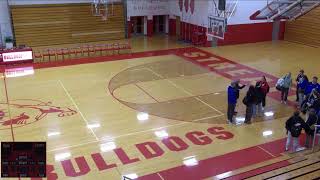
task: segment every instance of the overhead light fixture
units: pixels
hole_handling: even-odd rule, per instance
[[[98,123],[92,123],[94,124],[89,124],[88,123],[87,128],[91,129],[100,127],[101,125]]]
[[[161,131],[156,131],[154,132],[157,137],[161,138],[165,138],[169,136],[169,134],[164,130],[159,130]]]
[[[265,112],[264,114],[266,117],[270,117],[274,115],[274,112],[270,111],[269,112]]]
[[[196,156],[192,156],[184,158],[183,163],[184,165],[189,166],[193,166],[198,165],[198,162],[196,158],[194,157]]]
[[[149,119],[149,114],[144,112],[139,112],[137,115],[137,119],[140,121],[145,121]]]
[[[115,142],[109,142],[101,144],[100,145],[100,149],[102,152],[106,152],[110,151],[114,149],[116,149],[116,145]]]
[[[49,137],[53,136],[57,136],[61,134],[60,132],[56,131],[54,132],[50,132],[46,135]]]
[[[265,131],[263,132],[263,136],[269,136],[273,134],[274,133],[270,130]]]
[[[55,155],[55,160],[58,161],[64,160],[70,157],[71,157],[71,153],[69,152],[65,152],[67,153],[60,153]]]

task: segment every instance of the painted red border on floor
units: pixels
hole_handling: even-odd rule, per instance
[[[223,173],[241,168],[251,165],[259,163],[275,158],[265,151],[258,147],[271,146],[275,149],[279,147],[279,142],[283,142],[285,139],[278,140],[256,146],[244,149],[238,150],[233,152],[199,161],[199,165],[188,167],[184,165],[165,170],[146,175],[138,178],[140,180],[153,180],[159,173],[163,179],[168,180],[174,180],[178,179],[189,180],[200,180],[206,178],[212,177]],[[274,168],[274,169],[279,166],[284,166],[288,162],[284,162],[279,164],[275,164],[274,166],[266,167],[266,170]],[[272,154],[276,156],[280,156],[280,153],[283,153],[282,148],[279,149],[282,149],[275,154]],[[249,173],[251,175],[254,173],[258,173],[258,171],[253,171]],[[284,146],[284,144],[281,145]]]

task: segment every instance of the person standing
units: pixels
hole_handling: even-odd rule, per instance
[[[281,88],[281,103],[283,103],[287,104],[287,99],[290,87],[291,87],[292,83],[291,73],[290,72],[284,76],[283,79],[283,84]]]
[[[299,83],[304,82],[302,81],[306,81],[309,82],[308,77],[304,74],[304,70],[301,69],[299,72],[298,76],[297,74],[296,83],[297,84],[296,91],[296,102],[300,102],[301,100],[299,97]]]
[[[262,105],[263,109],[265,108],[266,104],[266,99],[267,93],[269,93],[270,88],[269,84],[268,84],[265,76],[263,76],[261,81],[259,83],[261,84],[262,96]]]
[[[244,123],[249,124],[251,123],[251,119],[253,114],[253,106],[255,102],[255,89],[253,85],[251,85],[248,90],[245,97],[244,96],[243,102],[246,106],[246,110],[245,119]]]
[[[246,85],[240,85],[240,80],[236,80],[235,83],[236,83],[235,87],[236,91],[236,95],[237,99],[238,100],[240,96],[240,90],[244,88]],[[236,116],[237,112],[236,109],[234,113]]]
[[[298,104],[301,109],[302,105],[302,104],[305,99],[305,96],[304,96],[308,83],[309,83],[308,80],[307,76],[303,75],[303,70],[301,70],[300,73],[297,78],[298,82],[297,80],[297,98]]]
[[[261,83],[257,82],[255,87],[254,90],[255,102],[253,106],[253,117],[260,116],[262,115],[262,107],[263,95],[263,91],[261,85]]]
[[[309,131],[306,135],[305,147],[309,148],[310,147],[311,147],[312,142],[314,134],[315,128],[315,124],[316,126],[319,122],[318,121],[318,117],[316,113],[315,109],[310,109],[309,111],[309,115],[307,120],[306,123],[310,129],[310,133]]]
[[[228,96],[228,106],[227,115],[228,121],[229,123],[233,123],[233,118],[235,110],[235,109],[237,102],[237,97],[236,82],[234,81],[229,85],[227,90]]]
[[[304,129],[308,132],[306,123],[305,122],[300,116],[300,115],[299,111],[295,111],[293,116],[292,116],[287,120],[285,125],[287,132],[287,138],[286,142],[285,149],[287,152],[290,148],[292,142],[293,150],[292,148],[293,152],[297,151],[300,145],[299,144],[299,137],[303,128]]]
[[[316,89],[319,93],[319,85],[317,81],[318,81],[318,77],[314,76],[312,79],[312,82],[309,82],[306,87],[304,95],[306,96],[310,95],[313,89]]]

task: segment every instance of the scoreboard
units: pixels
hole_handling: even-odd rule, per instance
[[[10,177],[46,177],[46,142],[1,142],[1,178]]]

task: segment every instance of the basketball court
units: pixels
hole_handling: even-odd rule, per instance
[[[319,48],[288,41],[268,41],[220,46],[229,29],[214,28],[214,26],[227,26],[226,22],[218,20],[229,18],[230,14],[215,17],[209,35],[216,47],[202,47],[179,41],[166,35],[156,35],[152,37],[136,36],[127,39],[132,49],[130,53],[90,56],[85,57],[44,61],[15,65],[1,66],[2,72],[0,90],[0,141],[45,141],[47,145],[47,180],[59,179],[114,180],[121,179],[164,180],[237,179],[249,178],[264,179],[259,174],[268,173],[277,174],[276,170],[298,162],[292,155],[285,152],[285,142],[286,138],[285,123],[295,109],[295,85],[290,90],[288,105],[280,104],[280,92],[276,90],[275,85],[278,79],[290,71],[295,79],[300,69],[304,69],[310,77],[318,75],[319,59]],[[235,124],[227,124],[227,88],[233,80],[240,79],[243,85],[255,84],[262,76],[266,77],[271,88],[267,98],[267,104],[261,117],[254,118],[251,125],[244,124],[245,110],[242,100],[248,88],[241,90],[237,106],[238,113],[235,117]],[[304,175],[296,178],[311,179],[320,176],[319,163],[318,158]],[[263,19],[257,13],[255,19]],[[291,176],[283,176],[279,179],[286,179]],[[50,47],[61,47],[59,43]],[[263,17],[270,18],[266,12]],[[318,150],[314,156],[320,156]],[[228,9],[233,10],[236,4]]]

